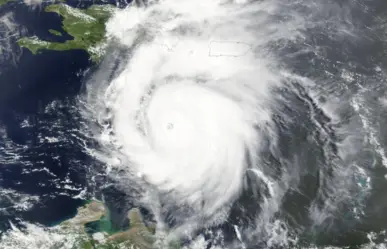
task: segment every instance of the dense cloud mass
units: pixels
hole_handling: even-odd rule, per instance
[[[132,8],[119,11],[107,24],[108,35],[123,45],[133,49],[130,56],[123,69],[109,84],[101,98],[112,116],[111,127],[114,135],[108,138],[114,141],[125,158],[123,167],[130,167],[147,182],[163,193],[169,193],[168,197],[180,207],[188,205],[192,210],[183,223],[195,226],[196,221],[206,219],[211,220],[215,213],[230,205],[239,195],[243,183],[244,173],[248,166],[260,173],[259,153],[262,133],[273,132],[270,127],[271,120],[270,105],[270,88],[280,84],[280,78],[269,70],[263,58],[255,50],[265,44],[267,38],[257,38],[254,29],[249,30],[247,19],[252,18],[264,5],[256,2],[247,8],[243,3],[200,2],[184,1],[177,2],[166,1],[146,8]],[[257,20],[263,24],[267,19],[262,15],[262,20]]]
[[[265,1],[180,1],[167,0],[143,3],[116,11],[107,24],[107,35],[110,45],[106,58],[86,84],[86,94],[82,102],[85,117],[98,121],[91,130],[101,147],[91,153],[107,164],[108,171],[126,185],[128,193],[135,188],[141,192],[141,204],[151,210],[162,231],[171,236],[192,236],[196,232],[225,224],[233,230],[235,241],[252,245],[289,246],[297,242],[297,234],[310,225],[314,229],[331,229],[330,224],[353,224],[337,219],[339,211],[350,210],[347,214],[358,218],[363,213],[361,206],[370,189],[367,171],[360,155],[363,151],[362,144],[367,143],[362,134],[349,131],[364,129],[358,118],[345,118],[347,114],[357,108],[355,99],[338,97],[350,83],[343,78],[344,66],[340,74],[335,71],[343,62],[324,58],[347,50],[336,51],[338,45],[346,41],[362,41],[361,32],[352,20],[352,11],[359,10],[355,3],[341,6],[337,3]],[[294,205],[302,206],[298,212]]]

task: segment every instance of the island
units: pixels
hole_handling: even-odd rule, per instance
[[[105,24],[116,8],[114,5],[93,5],[86,9],[82,9],[74,8],[63,3],[46,6],[45,11],[48,12],[53,12],[59,14],[62,18],[62,28],[74,39],[63,42],[53,42],[42,40],[35,36],[29,37],[24,37],[18,40],[19,46],[29,49],[34,55],[44,50],[48,50],[63,51],[73,49],[82,49],[88,52],[92,61],[97,62],[100,60],[104,53],[105,49]],[[55,35],[60,35],[61,33],[55,30],[48,31]]]
[[[54,35],[58,36],[62,36],[62,33],[56,30],[50,29],[49,28],[49,32]]]

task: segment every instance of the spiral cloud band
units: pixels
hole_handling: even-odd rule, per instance
[[[257,9],[262,8],[258,3],[251,4],[201,0],[196,1],[186,0],[175,1],[169,0],[152,4],[145,8],[132,7],[118,11],[108,23],[107,30],[110,38],[129,48],[130,55],[122,71],[109,84],[102,98],[105,105],[111,112],[112,137],[108,139],[116,141],[121,154],[125,155],[127,162],[122,167],[129,167],[148,183],[162,193],[170,194],[177,205],[188,206],[194,211],[192,215],[208,218],[224,207],[230,206],[242,189],[246,167],[259,167],[258,153],[262,131],[271,119],[268,105],[270,98],[270,88],[278,81],[254,50],[263,42],[249,30],[246,18],[254,16]]]

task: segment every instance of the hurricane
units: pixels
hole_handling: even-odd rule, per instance
[[[210,219],[217,212],[229,206],[239,195],[243,185],[244,173],[249,168],[259,171],[259,153],[262,133],[270,131],[271,114],[269,109],[270,101],[270,89],[280,83],[276,75],[270,71],[264,61],[255,54],[253,44],[257,42],[253,33],[248,31],[247,23],[233,21],[244,16],[254,15],[257,10],[251,9],[246,14],[244,3],[200,2],[183,1],[159,3],[143,8],[133,8],[117,13],[109,22],[107,28],[111,36],[127,47],[135,46],[125,67],[116,78],[112,80],[101,98],[111,116],[111,127],[114,139],[131,168],[146,182],[154,186],[162,193],[166,193],[179,206],[189,206],[194,214],[191,221],[195,219]],[[142,36],[146,37],[140,43],[135,42]],[[229,16],[230,12],[235,12],[233,18]],[[116,25],[124,22],[128,25]]]
[[[118,181],[123,191],[139,193],[142,205],[149,209],[157,221],[158,229],[178,237],[193,237],[205,230],[213,243],[230,239],[242,245],[288,246],[297,242],[300,231],[313,234],[320,229],[327,229],[332,232],[354,226],[355,222],[344,223],[338,217],[339,212],[346,210],[347,215],[358,218],[363,215],[363,202],[371,189],[365,159],[360,156],[367,154],[364,137],[365,132],[360,119],[344,117],[357,110],[344,90],[347,83],[341,77],[346,71],[343,66],[340,77],[333,76],[333,69],[323,63],[328,52],[320,43],[319,36],[324,33],[330,42],[360,42],[361,38],[347,9],[334,2],[327,3],[294,1],[212,0],[166,0],[162,1],[138,1],[125,8],[116,11],[106,25],[108,45],[106,55],[100,65],[85,79],[85,93],[80,102],[90,135],[98,142],[98,148],[87,148],[89,152],[105,164],[107,172]],[[226,228],[233,235],[215,236],[217,230]],[[300,69],[300,60],[307,63],[308,73]],[[295,211],[296,205],[303,205],[302,211]],[[317,181],[317,186],[308,184]],[[290,198],[297,198],[297,204]]]

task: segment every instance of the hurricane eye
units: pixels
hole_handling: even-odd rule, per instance
[[[172,130],[174,128],[174,124],[172,123],[168,123],[167,125],[167,129],[170,130]]]

